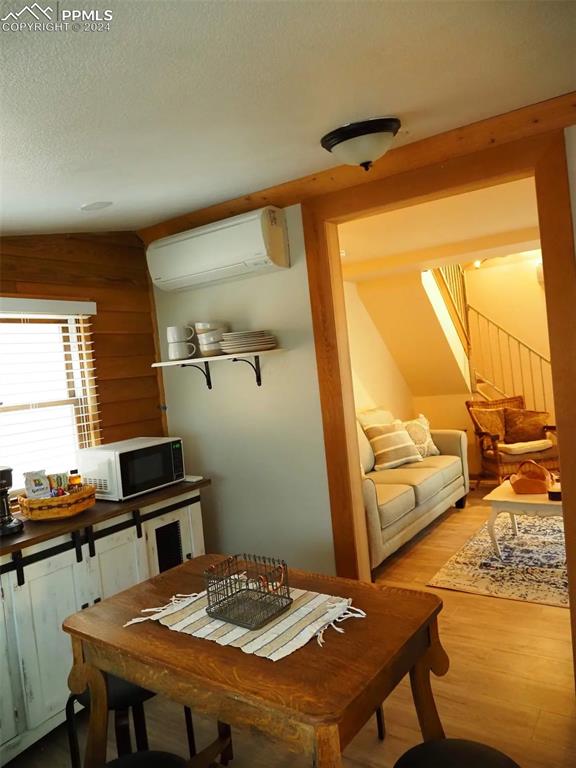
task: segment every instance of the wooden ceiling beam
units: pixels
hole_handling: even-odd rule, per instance
[[[426,248],[387,254],[383,256],[364,260],[342,260],[342,272],[344,280],[356,281],[374,279],[375,277],[421,269],[429,269],[456,263],[470,262],[478,258],[486,259],[492,256],[502,256],[514,252],[515,247],[521,251],[539,248],[539,228],[535,226],[502,232],[498,232],[461,241],[446,243]]]

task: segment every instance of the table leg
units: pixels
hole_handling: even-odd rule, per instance
[[[410,679],[413,698],[423,739],[425,741],[440,739],[445,737],[444,731],[437,711],[430,682],[430,669],[425,659],[420,659],[410,671]]]
[[[98,668],[87,665],[87,682],[90,692],[90,712],[84,764],[84,768],[101,768],[106,763],[106,755],[108,724],[108,712],[107,689],[105,676]]]
[[[341,752],[339,734],[337,725],[324,725],[316,727],[315,734],[315,751],[313,764],[314,768],[342,768]]]
[[[518,536],[518,530],[516,518],[515,514],[511,511],[509,514],[511,522],[513,535]]]
[[[88,687],[90,694],[90,712],[84,764],[84,768],[102,768],[106,761],[107,734],[108,730],[108,706],[106,681],[104,673],[100,670],[84,661],[82,642],[79,638],[73,637],[72,644],[74,663],[68,679],[70,689],[73,693],[80,694]]]
[[[448,672],[449,662],[448,657],[440,642],[436,620],[429,626],[429,647],[427,651],[416,663],[410,671],[410,678],[412,693],[421,731],[424,741],[446,738],[436,706],[431,686],[430,677],[431,670],[440,677]]]
[[[503,559],[502,554],[496,539],[494,527],[495,522],[501,510],[493,508],[492,512],[489,519],[487,523],[487,527],[490,538],[495,552],[500,559]]]

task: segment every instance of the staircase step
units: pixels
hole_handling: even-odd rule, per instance
[[[492,400],[499,399],[504,396],[500,392],[488,382],[484,381],[480,382],[477,380],[476,392],[481,395],[484,399],[488,400]]]

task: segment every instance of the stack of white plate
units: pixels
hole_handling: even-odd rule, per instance
[[[267,331],[242,331],[223,333],[223,338],[219,345],[225,354],[237,354],[243,352],[254,353],[258,351],[262,351],[274,349],[277,345],[277,341],[275,337]]]

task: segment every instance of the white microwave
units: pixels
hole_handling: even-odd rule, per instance
[[[78,468],[84,482],[95,486],[97,498],[106,500],[117,501],[125,500],[181,481],[184,477],[184,465],[182,439],[175,437],[140,437],[78,450]]]

